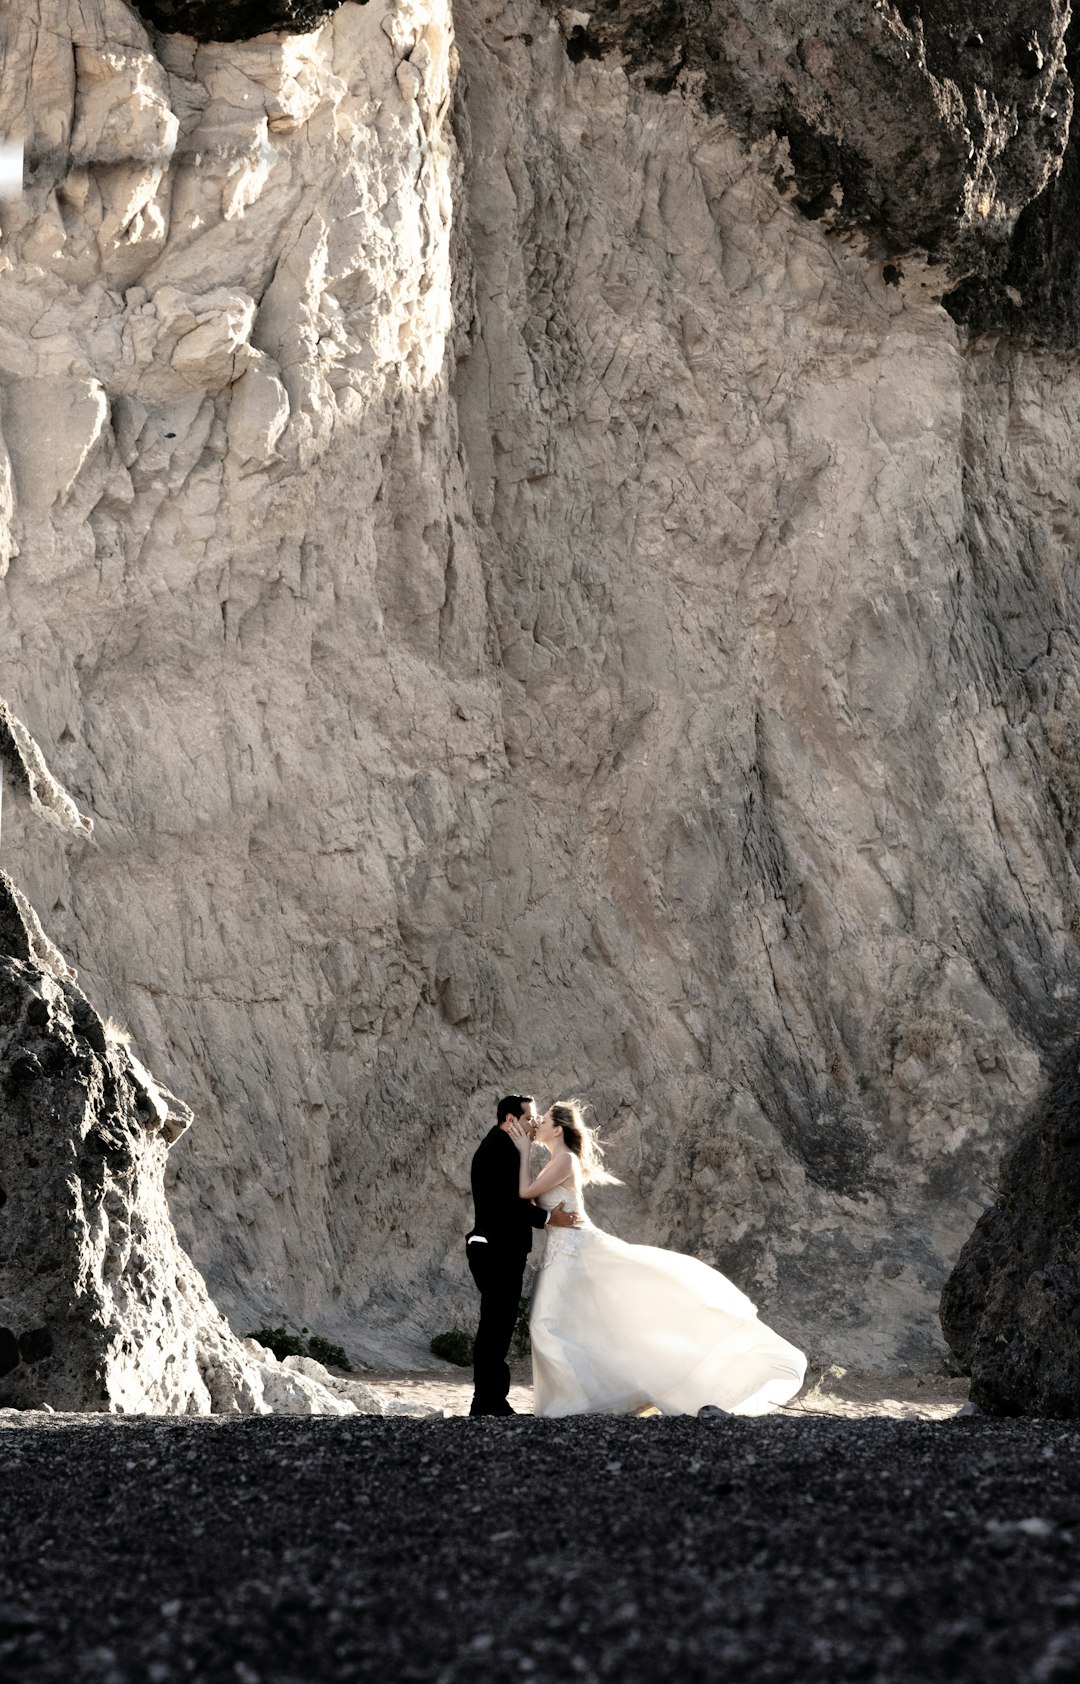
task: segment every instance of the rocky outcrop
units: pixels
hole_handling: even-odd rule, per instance
[[[13,715],[4,700],[0,697],[0,778],[5,770],[14,787],[26,795],[33,811],[62,830],[85,836],[92,834],[92,820],[80,812],[70,796],[51,774],[39,747],[21,721]]]
[[[192,1121],[189,1109],[156,1082],[135,1055],[125,1034],[96,1014],[11,880],[0,871],[0,1070],[4,1089],[0,1133],[0,1386],[0,1407],[169,1414],[246,1413],[426,1413],[397,1403],[361,1382],[333,1376],[311,1359],[278,1361],[252,1340],[239,1341],[209,1297],[204,1282],[176,1239],[164,1193],[165,1154]]]
[[[551,6],[563,24],[572,58],[616,53],[643,85],[661,91],[693,86],[709,111],[721,114],[749,141],[779,135],[788,143],[800,210],[809,216],[873,231],[881,256],[920,252],[955,272],[993,269],[1019,215],[1057,175],[1069,135],[1074,92],[1065,61],[1070,8],[1059,0],[1021,0],[988,16],[985,7],[956,0],[868,5],[802,0],[779,11],[766,0],[689,0],[673,5],[666,0],[602,1],[581,11]]]
[[[984,74],[913,11],[822,9],[791,30],[763,7],[728,8],[716,82],[692,54],[653,73],[609,11],[558,15],[524,0],[346,0],[309,33],[206,42],[148,28],[118,0],[86,0],[76,40],[59,0],[8,14],[3,132],[27,132],[27,192],[0,215],[0,487],[6,487],[0,639],[12,702],[55,745],[64,782],[95,815],[96,847],[66,853],[16,813],[3,834],[8,863],[99,1000],[201,1118],[168,1155],[179,1236],[238,1328],[292,1319],[358,1351],[420,1343],[474,1309],[461,1251],[471,1149],[507,1087],[587,1092],[627,1187],[598,1196],[600,1221],[713,1259],[752,1293],[770,1323],[847,1366],[934,1360],[937,1298],[1047,1058],[1075,1020],[1080,783],[1075,368],[1067,358],[964,335],[941,302],[979,246],[998,265],[1022,209],[1050,191],[1061,154],[1041,105],[1065,109],[1068,43],[1054,9],[1015,8],[1044,57],[1025,84],[994,33]],[[897,259],[915,241],[940,261]]]
[[[197,1412],[263,1408],[258,1373],[210,1302],[201,1281],[175,1240],[163,1193],[165,1151],[189,1122],[187,1110],[155,1084],[122,1041],[108,1035],[105,1026],[75,986],[70,968],[43,963],[35,921],[8,878],[0,873],[0,1062],[5,1088],[0,1173],[5,1198],[0,1218],[0,1302],[5,1325],[0,1331],[0,1401],[4,1406]]]
[[[995,1203],[981,1217],[944,1289],[941,1304],[941,1325],[952,1351],[971,1378],[971,1399],[989,1414],[1073,1417],[1080,1415],[1080,1045],[1073,1045],[1062,1059],[1044,1099],[1001,1166]]]
[[[209,1298],[203,1280],[177,1242],[164,1193],[165,1154],[191,1122],[191,1111],[153,1079],[132,1050],[128,1035],[100,1018],[76,984],[75,973],[45,935],[31,907],[6,874],[0,870],[0,1309],[0,1407],[182,1414],[291,1412],[321,1414],[409,1412],[359,1382],[337,1380],[313,1361],[279,1363],[252,1339],[240,1343]],[[0,698],[0,749],[9,772],[22,776],[36,809],[78,834],[92,827],[48,769],[37,744]]]

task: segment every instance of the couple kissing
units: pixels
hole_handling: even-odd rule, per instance
[[[531,1095],[508,1095],[498,1101],[496,1122],[473,1155],[471,1175],[475,1222],[466,1239],[467,1262],[480,1294],[480,1320],[474,1346],[473,1416],[511,1416],[507,1359],[535,1229],[546,1230],[530,1315],[535,1415],[553,1417],[592,1413],[695,1414],[704,1407],[742,1415],[763,1414],[793,1398],[803,1383],[806,1361],[801,1351],[759,1321],[754,1304],[726,1277],[696,1258],[651,1246],[629,1244],[595,1226],[585,1208],[584,1187],[619,1183],[604,1166],[601,1144],[579,1100],[556,1101],[541,1117]],[[548,1160],[534,1177],[530,1168],[534,1144],[547,1150]]]

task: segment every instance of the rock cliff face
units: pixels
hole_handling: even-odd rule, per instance
[[[148,24],[229,36],[244,8],[123,5],[40,0],[6,10],[0,128],[27,136],[27,192],[0,210],[0,492],[4,500],[0,635],[5,686],[96,823],[96,846],[67,852],[6,822],[3,850],[88,982],[199,1120],[172,1152],[175,1220],[219,1301],[239,1319],[289,1316],[352,1346],[430,1334],[471,1304],[461,1256],[469,1155],[500,1091],[586,1092],[628,1185],[597,1200],[601,1222],[714,1259],[815,1354],[855,1364],[925,1361],[940,1350],[935,1301],[1048,1053],[1072,1022],[1080,966],[1076,431],[1080,386],[1049,289],[1031,316],[1008,293],[1024,227],[1066,224],[1072,89],[1067,8],[1018,4],[973,46],[964,6],[842,8],[691,7],[566,10],[492,0],[345,0],[308,31],[202,42]]]

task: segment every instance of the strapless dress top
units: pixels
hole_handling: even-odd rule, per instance
[[[543,1252],[537,1263],[537,1267],[542,1269],[554,1261],[556,1257],[576,1255],[581,1246],[584,1234],[592,1226],[586,1212],[581,1188],[571,1184],[555,1188],[540,1195],[537,1201],[543,1208],[550,1211],[562,1204],[566,1212],[580,1214],[582,1221],[580,1228],[573,1229],[548,1226],[545,1231]]]

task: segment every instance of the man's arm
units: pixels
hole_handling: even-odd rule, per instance
[[[553,1159],[533,1182],[528,1182],[527,1149],[521,1150],[522,1144],[511,1134],[510,1139],[519,1153],[519,1197],[527,1204],[530,1223],[535,1227],[576,1228],[581,1225],[581,1216],[576,1212],[566,1213],[564,1200],[549,1211],[537,1206],[533,1201],[536,1195],[545,1191],[552,1185],[563,1186],[563,1173]],[[568,1159],[570,1155],[564,1152],[557,1156]]]
[[[574,1228],[580,1226],[580,1217],[575,1213],[567,1213],[562,1202],[549,1211],[530,1203],[529,1208],[530,1221],[535,1228],[542,1228],[549,1226],[560,1228]]]
[[[475,1228],[487,1237],[491,1229],[497,1231],[499,1226],[497,1215],[500,1205],[501,1179],[499,1171],[500,1152],[493,1150],[493,1143],[489,1134],[482,1140],[474,1153],[471,1168],[471,1185],[475,1215]]]
[[[522,1199],[526,1206],[530,1224],[537,1229],[542,1229],[548,1226],[559,1228],[575,1228],[580,1226],[581,1220],[577,1213],[567,1213],[562,1202],[549,1211],[529,1199]],[[507,1136],[509,1144],[514,1144]]]

